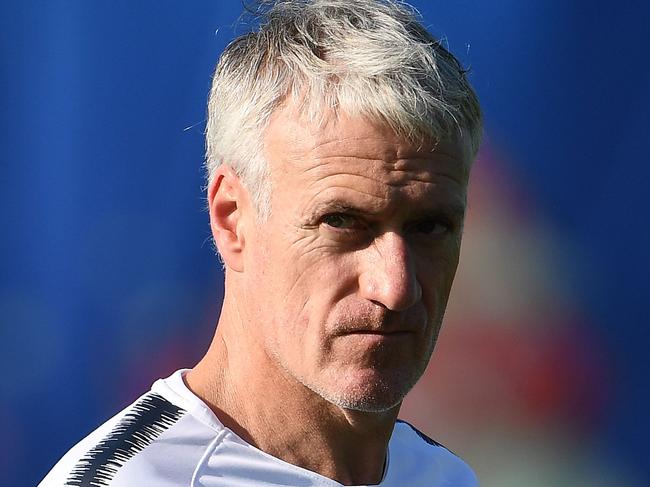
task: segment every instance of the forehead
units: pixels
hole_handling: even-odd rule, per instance
[[[440,142],[433,145],[416,146],[396,135],[388,126],[370,122],[362,117],[332,116],[318,123],[307,120],[290,106],[272,116],[264,138],[264,154],[269,166],[274,194],[278,190],[288,190],[296,196],[303,191],[315,197],[324,192],[353,193],[358,197],[364,196],[376,199],[389,193],[408,193],[416,188],[419,192],[455,193],[464,195],[470,164],[470,145],[459,141]]]

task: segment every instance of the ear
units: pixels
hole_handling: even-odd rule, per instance
[[[225,265],[230,269],[237,272],[243,272],[243,251],[245,243],[243,210],[247,203],[248,195],[239,178],[229,166],[222,165],[217,168],[214,178],[208,188],[208,200],[211,231],[216,245]]]

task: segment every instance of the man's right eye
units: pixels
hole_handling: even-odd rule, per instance
[[[332,213],[334,214],[329,214],[322,217],[321,222],[326,225],[333,228],[344,230],[351,230],[355,229],[360,228],[360,224],[358,220],[353,216],[341,213]]]

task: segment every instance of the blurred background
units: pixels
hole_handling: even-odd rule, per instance
[[[444,39],[470,71],[485,112],[485,140],[473,175],[463,254],[444,328],[431,367],[405,403],[402,416],[468,460],[486,487],[530,486],[650,486],[650,450],[648,358],[648,215],[650,84],[650,6],[647,2],[468,0],[450,2],[414,0],[431,31]],[[180,367],[191,367],[206,350],[219,313],[223,277],[211,247],[202,184],[203,136],[206,98],[213,68],[221,49],[242,29],[234,27],[242,8],[239,1],[56,1],[0,2],[0,369],[7,375],[0,390],[0,485],[35,485],[68,448],[163,377]]]

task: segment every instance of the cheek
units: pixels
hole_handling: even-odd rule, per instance
[[[290,293],[284,301],[288,306],[286,318],[290,321],[282,332],[282,348],[306,371],[323,365],[334,351],[332,349],[332,335],[340,326],[340,322],[353,313],[348,312],[345,306],[349,301],[348,297],[354,293],[356,281],[352,272],[353,266],[346,262],[347,258],[322,255],[301,266],[303,272],[298,278]]]
[[[353,260],[352,256],[341,252],[329,242],[324,243],[315,235],[311,234],[307,236],[300,235],[291,240],[287,238],[281,242],[281,249],[276,270],[287,283],[284,296],[290,296],[294,294],[302,295],[311,300],[326,298],[338,294],[338,288],[350,282],[352,278]],[[292,233],[301,233],[289,227],[284,234],[288,236]]]
[[[273,322],[277,334],[288,346],[298,340],[315,343],[327,333],[328,318],[340,300],[351,291],[355,282],[348,256],[333,253],[326,248],[312,246],[308,239],[296,239],[292,241],[281,237],[276,240],[269,239],[260,245],[260,254],[255,264],[264,268],[256,271],[259,287],[265,296],[257,295],[254,299],[263,299],[266,319]]]
[[[446,303],[456,271],[459,259],[459,242],[450,242],[449,245],[433,254],[419,260],[417,264],[418,274],[418,280],[422,289],[424,302],[429,310],[433,306],[437,307]]]

